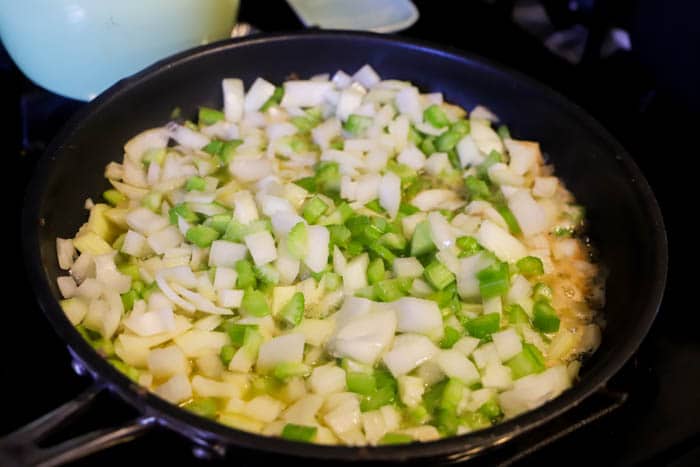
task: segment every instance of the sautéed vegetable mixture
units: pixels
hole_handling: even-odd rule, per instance
[[[493,113],[480,105],[469,112],[445,101],[440,93],[423,94],[409,82],[382,79],[367,64],[351,76],[343,72],[275,85],[259,77],[245,93],[241,79],[223,79],[223,110],[201,106],[197,121],[176,121],[142,132],[126,143],[122,163],[110,162],[104,174],[112,186],[97,204],[87,199],[89,218],[72,239],[57,239],[58,263],[69,274],[57,279],[66,316],[99,353],[130,378],[174,404],[237,429],[304,442],[352,445],[375,445],[427,441],[482,429],[543,404],[569,388],[576,378],[582,356],[595,350],[601,337],[595,310],[603,300],[598,270],[581,235],[584,212],[543,159],[538,143],[514,139]]]

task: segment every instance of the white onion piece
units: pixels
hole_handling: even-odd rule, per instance
[[[453,345],[452,349],[460,352],[466,356],[469,356],[478,346],[480,342],[480,339],[470,336],[466,336],[461,338]]]
[[[439,339],[443,333],[443,326],[442,315],[436,302],[412,297],[404,297],[396,301],[390,303],[396,309],[397,319],[397,330],[401,332],[410,332],[424,334],[434,339]]]
[[[236,192],[232,197],[234,206],[234,219],[243,224],[247,224],[258,219],[258,211],[253,197],[249,191],[245,190],[241,190]]]
[[[326,413],[323,418],[326,425],[331,428],[336,435],[345,443],[351,445],[357,445],[364,444],[364,437],[359,430],[361,415],[359,401],[356,397],[344,398],[343,402]]]
[[[364,93],[354,87],[350,87],[342,91],[336,107],[336,115],[339,119],[344,121],[361,105]]]
[[[150,149],[160,149],[166,147],[169,139],[169,132],[164,128],[154,128],[142,132],[130,139],[124,146],[124,150],[128,158],[134,162],[141,162],[144,153]],[[118,179],[122,177],[114,177]]]
[[[392,267],[395,275],[398,277],[420,277],[423,273],[424,268],[420,262],[416,258],[412,257],[408,257],[404,258],[396,258],[393,263]]]
[[[476,145],[482,153],[487,155],[494,150],[502,154],[504,153],[504,148],[500,138],[496,132],[489,126],[482,121],[475,119],[470,119],[470,134]]]
[[[211,139],[201,133],[184,126],[178,124],[174,122],[170,122],[166,126],[169,136],[182,146],[193,149],[200,149],[207,145]]]
[[[446,126],[442,128],[437,128],[429,123],[422,122],[418,122],[414,124],[414,125],[418,131],[425,134],[433,136],[438,136],[448,130],[448,127]]]
[[[220,214],[226,213],[226,209],[222,206],[216,204],[210,203],[189,203],[189,206],[192,211],[196,213],[200,213],[208,217]]]
[[[392,341],[397,323],[395,313],[389,309],[380,311],[371,311],[349,319],[337,322],[336,332],[329,342],[329,349],[332,354],[339,357],[347,357],[366,364],[373,364]]]
[[[484,220],[481,225],[476,235],[477,241],[486,248],[494,252],[499,259],[510,262],[514,262],[527,255],[527,251],[520,241],[511,235],[506,231],[489,220]]]
[[[311,107],[320,105],[323,101],[324,95],[328,92],[332,90],[333,86],[332,82],[304,81],[301,80],[297,81],[286,81],[284,84],[284,95],[280,104],[283,108],[296,107]]]
[[[484,298],[482,302],[483,309],[483,313],[486,314],[496,313],[501,315],[503,310],[502,301],[500,296],[494,296],[496,297]]]
[[[358,154],[334,149],[329,149],[322,151],[321,160],[325,162],[337,162],[340,167],[341,174],[348,175],[357,175],[357,169],[364,167],[364,161]]]
[[[424,221],[427,217],[424,212],[419,212],[402,218],[402,229],[404,233],[407,237],[412,237],[416,227],[420,222]]]
[[[327,228],[323,226],[313,225],[307,227],[308,244],[311,246],[303,259],[305,264],[314,272],[320,272],[325,268],[328,261],[329,251],[329,246],[330,234]]]
[[[253,83],[244,98],[244,110],[246,114],[257,111],[273,94],[275,90],[275,86],[271,83],[262,78],[257,78]]]
[[[277,257],[277,251],[274,239],[268,231],[264,230],[259,232],[248,235],[243,239],[256,265],[259,266],[274,261]]]
[[[546,230],[548,223],[546,213],[543,207],[536,201],[535,201],[527,190],[520,190],[508,199],[508,206],[517,220],[522,231],[525,236],[533,236]]]
[[[441,262],[449,271],[456,275],[460,273],[461,263],[459,259],[456,254],[456,248],[445,248],[441,250],[436,254],[437,260]]]
[[[478,368],[483,369],[488,365],[494,363],[500,363],[500,358],[494,343],[488,343],[480,346],[472,352],[472,357]]]
[[[103,292],[104,284],[94,278],[86,278],[80,285],[76,290],[76,296],[85,298],[91,300],[99,298]]]
[[[506,296],[507,301],[511,303],[518,303],[530,297],[532,289],[530,282],[526,278],[519,274],[515,274],[511,279],[511,285],[509,290]]]
[[[173,226],[169,226],[159,231],[151,234],[148,238],[148,246],[157,254],[163,254],[167,249],[172,248],[182,243],[184,239],[177,227]]]
[[[173,290],[189,302],[193,304],[197,310],[208,313],[223,315],[227,315],[232,314],[231,310],[214,305],[214,303],[198,293],[189,290],[177,284],[171,284],[172,290]]]
[[[350,152],[358,153],[367,152],[376,149],[376,143],[373,139],[359,138],[355,138],[353,139],[346,139],[344,145],[344,150]]]
[[[536,177],[534,183],[532,190],[532,194],[537,197],[544,198],[548,198],[553,196],[558,188],[559,182],[556,177]]]
[[[159,270],[157,274],[165,280],[176,283],[188,288],[193,288],[197,286],[197,279],[189,266],[178,266]]]
[[[405,115],[399,115],[395,120],[388,124],[389,135],[393,138],[393,147],[399,152],[403,150],[407,143],[410,127],[410,121]]]
[[[521,141],[509,139],[504,140],[504,144],[508,151],[510,158],[510,163],[509,165],[512,171],[517,174],[522,175],[534,169],[541,158],[540,148],[538,143],[527,141]]]
[[[388,431],[385,425],[384,420],[379,410],[374,410],[372,411],[364,412],[361,414],[362,426],[367,441],[374,446]]]
[[[282,414],[281,418],[285,421],[291,423],[310,425],[317,423],[315,416],[322,406],[325,398],[316,394],[308,394],[289,406]]]
[[[122,183],[116,180],[110,179],[110,182],[115,189],[129,198],[136,200],[140,200],[148,194],[148,190],[144,188],[140,188],[124,183]]]
[[[422,363],[430,359],[438,353],[438,348],[426,336],[415,334],[403,334],[396,337],[391,350],[384,355],[383,360],[385,364],[392,374],[396,377],[403,375],[411,371]]]
[[[386,210],[389,217],[393,219],[397,215],[401,200],[401,180],[395,173],[388,171],[382,178],[378,190],[379,201],[381,206]]]
[[[287,212],[295,215],[295,211],[290,202],[286,199],[281,197],[263,194],[259,194],[257,197],[260,204],[261,209],[266,216],[270,217],[279,212]]]
[[[73,264],[70,270],[70,274],[76,281],[76,283],[80,284],[87,278],[95,275],[95,268],[93,256],[88,253],[81,253],[78,257]]]
[[[175,323],[172,309],[165,308],[157,310],[149,311],[135,314],[133,310],[123,322],[126,328],[139,336],[150,336],[175,330]]]
[[[155,280],[158,286],[161,291],[176,305],[182,309],[188,312],[193,313],[196,309],[194,305],[182,299],[170,286],[166,281],[162,274],[160,272],[156,274]]]
[[[479,282],[476,276],[477,273],[490,265],[493,261],[486,254],[478,254],[460,259],[460,268],[457,274],[457,280],[458,292],[463,299],[475,298],[480,296]]]
[[[217,240],[212,242],[209,255],[209,266],[216,266],[233,267],[237,261],[245,258],[247,253],[247,249],[245,245],[238,243],[221,240]]]
[[[147,184],[152,186],[157,184],[160,181],[161,167],[158,163],[150,163],[148,167],[146,178],[147,180]]]
[[[356,317],[366,314],[371,310],[374,302],[368,299],[361,297],[357,297],[353,295],[346,295],[343,304],[339,310],[334,316],[337,328],[344,326]]]
[[[331,79],[331,80],[337,89],[341,89],[341,90],[346,88],[352,84],[352,77],[343,71],[338,69]]]
[[[513,386],[513,382],[510,368],[499,363],[488,364],[482,373],[481,381],[484,388],[489,388],[502,391],[509,389]]]
[[[277,123],[271,124],[267,126],[266,131],[267,136],[270,141],[287,136],[290,136],[296,134],[298,130],[292,123],[286,122],[281,123]]]
[[[280,283],[284,285],[293,283],[299,273],[300,265],[300,260],[292,256],[289,252],[286,245],[286,241],[280,241],[277,250],[278,256],[275,265],[280,277]]]
[[[311,345],[319,347],[325,344],[330,338],[334,331],[335,326],[332,319],[319,319],[305,318],[294,331],[304,334],[305,338],[305,342]]]
[[[195,203],[199,203],[203,204],[212,203],[216,198],[216,193],[210,192],[191,191],[184,194],[182,199],[184,202]]]
[[[463,204],[454,191],[443,189],[432,189],[428,190],[424,190],[416,195],[411,202],[414,206],[425,212],[440,209],[448,209],[448,205],[454,204],[456,202]]]
[[[231,289],[235,288],[236,283],[237,279],[237,272],[233,268],[220,266],[216,268],[214,282],[213,286],[215,290],[227,289]]]
[[[112,180],[117,180],[123,178],[123,166],[120,164],[115,162],[111,162],[106,166],[104,174],[105,178]]]
[[[422,169],[425,164],[426,160],[425,155],[418,148],[413,145],[408,145],[401,152],[397,157],[397,161],[410,167],[416,170]]]
[[[254,128],[256,129],[263,128],[267,122],[266,116],[262,112],[256,111],[249,111],[245,110],[243,119],[240,123],[242,129],[250,129]],[[253,147],[258,148],[260,141],[257,139],[252,138],[250,139],[246,138],[243,145],[239,146],[238,151],[239,154],[249,154]],[[244,150],[248,148],[248,152]]]
[[[423,394],[425,390],[425,383],[421,378],[414,376],[409,376],[405,375],[398,378],[398,385],[401,401],[409,407],[414,407],[421,403]]]
[[[62,276],[57,278],[57,285],[62,296],[66,299],[72,298],[76,294],[77,290],[77,285],[73,277],[69,276]]]
[[[335,118],[326,120],[314,128],[311,133],[313,141],[323,149],[327,149],[330,145],[330,141],[341,134],[341,125],[339,120]]]
[[[56,241],[57,258],[58,258],[59,267],[64,270],[69,270],[73,264],[73,258],[75,253],[75,249],[73,245],[73,240],[69,239],[57,238]]]
[[[296,332],[277,337],[263,343],[259,350],[257,362],[257,368],[262,371],[273,369],[277,364],[285,362],[294,363],[301,362],[303,358],[304,344],[305,340],[303,334]]]
[[[192,389],[189,380],[186,375],[181,374],[177,374],[161,385],[154,389],[154,393],[160,397],[174,404],[178,404],[192,398]]]
[[[344,289],[347,294],[351,294],[356,290],[367,286],[367,277],[366,272],[369,262],[368,254],[364,253],[348,262],[343,272],[342,273]]]
[[[447,220],[438,212],[433,211],[429,213],[427,218],[430,226],[431,237],[435,245],[441,250],[448,248],[454,245],[456,236],[454,230]]]
[[[241,395],[241,390],[239,386],[232,381],[218,381],[197,375],[192,378],[192,388],[195,394],[201,397],[211,397],[233,399],[238,399]]]
[[[340,196],[344,199],[352,201],[356,200],[357,194],[357,182],[352,181],[351,177],[347,176],[342,176],[341,179]]]
[[[314,393],[322,395],[327,395],[333,393],[340,392],[346,389],[346,375],[344,370],[334,364],[328,364],[314,368],[311,375],[308,380],[309,386]]]
[[[356,81],[366,88],[370,89],[379,83],[381,79],[375,70],[369,65],[365,64],[352,76],[352,80]]]
[[[229,165],[229,172],[237,179],[244,182],[251,182],[259,180],[273,173],[273,163],[270,159],[258,158],[236,157]]]
[[[400,113],[409,117],[412,122],[417,123],[422,121],[422,108],[418,91],[415,87],[410,86],[402,89],[396,94],[395,101],[397,107]]]
[[[222,79],[222,88],[224,104],[224,112],[226,119],[230,122],[237,122],[241,120],[243,114],[244,96],[244,88],[242,80],[232,78]]]
[[[492,111],[485,107],[478,104],[470,113],[470,118],[481,120],[487,120],[493,122],[499,122],[499,117],[492,112]]]
[[[131,288],[131,277],[121,273],[117,270],[114,260],[115,253],[110,253],[105,255],[99,255],[94,257],[96,274],[96,279],[109,288],[118,294],[125,293]]]
[[[472,362],[462,353],[453,349],[449,349],[440,351],[435,360],[440,368],[447,376],[457,378],[465,384],[469,385],[480,380],[480,374]]]
[[[173,339],[175,343],[183,352],[188,358],[196,358],[211,353],[218,353],[222,346],[229,343],[229,338],[224,332],[204,331],[196,329],[191,329],[188,331],[179,335]]]
[[[218,327],[223,321],[221,317],[217,315],[209,315],[196,321],[193,326],[196,329],[207,331],[212,331]]]
[[[76,326],[82,322],[88,312],[88,304],[84,300],[76,298],[72,298],[61,301],[61,306],[66,316],[71,323]]]
[[[450,171],[451,167],[448,157],[447,153],[434,153],[429,157],[427,159],[425,165],[425,171],[434,176],[439,176],[445,172]]]
[[[465,212],[471,216],[480,216],[485,218],[506,230],[508,227],[503,217],[489,202],[481,200],[474,200],[467,205]]]
[[[158,215],[144,207],[139,207],[126,214],[126,221],[130,228],[146,236],[158,231],[168,226],[169,224],[168,220],[164,217]]]
[[[469,393],[468,397],[464,397],[460,405],[464,409],[470,411],[476,411],[485,403],[489,401],[494,399],[495,395],[495,390],[488,388],[482,388]]]
[[[201,133],[210,138],[215,138],[226,141],[239,138],[240,134],[238,126],[230,121],[221,120],[211,125],[205,126],[200,129]],[[200,161],[201,164],[206,161]]]
[[[355,200],[360,204],[364,204],[377,198],[379,194],[379,189],[382,179],[382,177],[378,174],[367,174],[357,178],[356,183]]]
[[[114,290],[105,290],[104,295],[108,306],[104,311],[100,330],[102,335],[105,339],[110,339],[118,328],[123,314],[124,314],[124,309],[120,294]]]
[[[502,331],[494,333],[492,335],[493,342],[495,346],[501,361],[505,361],[510,359],[522,351],[522,346],[520,338],[514,328],[509,328]]]
[[[457,142],[457,153],[459,156],[459,160],[463,167],[473,166],[478,165],[484,162],[484,157],[476,146],[473,138],[469,134]]]
[[[566,371],[566,366],[559,365],[548,369],[542,373],[529,375],[515,381],[513,389],[503,392],[499,396],[499,402],[504,413],[507,418],[513,417],[525,411],[534,409],[557,396],[570,387],[571,382]]]
[[[335,273],[341,274],[344,272],[347,261],[341,250],[335,245],[333,251],[333,269]]]
[[[239,308],[241,304],[244,294],[244,290],[239,290],[221,289],[217,291],[217,302],[221,307],[228,308]]]

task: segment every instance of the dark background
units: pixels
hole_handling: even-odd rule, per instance
[[[620,409],[529,456],[515,465],[539,465],[560,462],[570,465],[667,465],[676,467],[700,465],[700,368],[699,309],[693,293],[696,273],[689,260],[698,256],[694,244],[698,180],[690,167],[697,164],[698,151],[700,42],[697,23],[699,2],[654,0],[578,1],[579,9],[572,13],[568,2],[546,2],[556,27],[565,28],[578,23],[590,29],[589,43],[596,44],[611,25],[629,30],[633,49],[601,60],[596,47],[588,47],[581,63],[575,66],[551,54],[538,39],[510,21],[512,2],[449,1],[414,1],[420,10],[421,20],[400,35],[431,41],[473,52],[519,70],[552,87],[586,109],[623,143],[646,175],[660,203],[666,221],[670,250],[669,283],[658,319],[637,354],[610,384],[610,389],[629,393],[628,402]],[[4,356],[0,377],[0,395],[5,409],[0,417],[0,433],[7,433],[76,395],[90,383],[72,372],[67,352],[39,311],[23,272],[17,228],[13,227],[7,250],[14,256],[8,262],[9,277],[3,324],[0,334],[0,355]],[[6,186],[13,198],[13,225],[18,222],[23,192],[41,150],[69,116],[84,104],[50,95],[25,79],[0,47],[0,100],[5,121],[0,128],[5,160],[10,160],[12,173],[5,172]],[[130,461],[207,465],[193,459],[189,442],[166,432],[157,432],[131,444],[100,453],[76,465],[121,465]],[[285,2],[244,0],[239,18],[265,31],[298,29],[302,26]],[[86,418],[85,427],[103,426],[134,415],[128,408],[105,400],[95,415]],[[540,440],[537,435],[520,441],[519,447],[530,446]],[[256,464],[255,459],[243,456],[233,462]],[[503,460],[496,456],[486,459],[489,464]]]

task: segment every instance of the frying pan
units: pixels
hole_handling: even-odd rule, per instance
[[[75,367],[94,378],[96,386],[40,420],[6,437],[0,444],[0,465],[55,465],[140,435],[158,425],[182,434],[206,450],[221,453],[241,448],[319,460],[382,461],[429,460],[433,462],[465,459],[510,440],[569,410],[603,387],[635,351],[649,329],[660,305],[667,273],[667,244],[661,212],[647,182],[627,152],[593,118],[562,96],[520,74],[474,56],[420,42],[363,33],[309,31],[302,33],[269,35],[217,43],[170,57],[115,85],[79,112],[54,140],[40,162],[24,202],[23,227],[25,261],[39,304],[75,359]],[[384,77],[410,80],[426,92],[441,91],[447,100],[470,109],[480,103],[488,106],[508,124],[514,137],[537,140],[563,180],[587,211],[590,237],[600,261],[608,271],[603,338],[599,349],[583,366],[579,382],[561,396],[532,411],[485,430],[428,443],[379,447],[343,447],[312,445],[259,436],[229,428],[180,409],[139,388],[99,356],[72,327],[61,310],[55,279],[60,273],[55,256],[55,237],[70,237],[85,220],[84,200],[108,188],[102,172],[108,161],[121,160],[123,143],[141,130],[165,123],[176,106],[193,115],[199,105],[220,107],[222,77],[241,77],[248,86],[258,75],[279,83],[293,73],[303,77],[342,69],[352,72],[367,62]],[[62,420],[88,407],[101,389],[114,393],[136,408],[143,415],[123,426],[95,431],[51,448],[37,448],[38,441],[61,424]]]

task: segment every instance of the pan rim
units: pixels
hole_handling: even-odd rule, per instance
[[[247,38],[226,40],[182,52],[157,62],[138,73],[117,83],[77,112],[56,136],[38,162],[25,197],[22,222],[24,259],[37,300],[45,315],[61,338],[96,378],[105,382],[109,388],[145,414],[154,415],[165,425],[189,437],[216,443],[277,453],[328,460],[404,460],[438,456],[478,454],[482,450],[507,441],[546,422],[577,405],[606,383],[634,353],[648,332],[660,307],[666,283],[668,264],[668,246],[661,210],[646,179],[632,158],[617,140],[599,123],[583,109],[557,92],[519,72],[474,54],[424,41],[386,36],[372,33],[341,31],[301,31],[258,35]],[[459,63],[484,68],[491,72],[503,74],[546,97],[561,111],[571,113],[592,132],[610,144],[624,171],[634,183],[634,191],[645,214],[653,223],[655,254],[652,262],[657,267],[653,285],[646,293],[649,299],[640,314],[647,318],[638,322],[633,334],[635,338],[616,346],[614,354],[595,374],[588,374],[562,395],[536,409],[482,431],[428,442],[397,446],[363,447],[328,446],[300,443],[243,432],[197,416],[175,406],[142,389],[111,366],[84,341],[66,318],[50,290],[39,247],[38,215],[51,167],[56,161],[56,154],[81,127],[82,122],[96,109],[105,106],[142,82],[204,56],[231,49],[302,40],[362,40],[404,48],[418,49],[430,55],[438,55]]]

